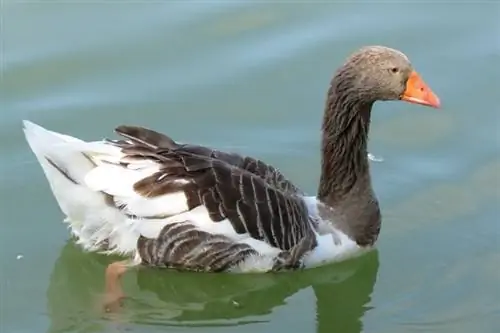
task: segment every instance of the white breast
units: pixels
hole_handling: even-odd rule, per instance
[[[304,263],[306,268],[317,267],[329,263],[341,261],[358,256],[370,250],[370,247],[361,247],[352,239],[350,237],[334,226],[334,221],[323,220],[319,215],[318,206],[320,203],[315,196],[304,197],[310,215],[318,221],[316,228],[316,237],[318,244],[316,248],[304,258]]]

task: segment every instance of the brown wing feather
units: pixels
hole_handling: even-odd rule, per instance
[[[248,156],[244,156],[234,153],[228,153],[206,147],[193,145],[185,145],[178,148],[180,150],[188,152],[195,155],[204,156],[223,161],[229,164],[247,171],[258,176],[271,185],[285,192],[296,193],[302,193],[297,187],[282,174],[279,170],[268,164],[267,164],[260,160]]]
[[[150,152],[153,150],[173,150],[181,152],[185,152],[193,155],[202,156],[222,161],[226,163],[249,172],[261,178],[266,182],[276,188],[284,192],[302,194],[304,193],[290,181],[277,169],[261,160],[235,153],[229,153],[203,146],[186,144],[182,145],[177,143],[168,136],[146,128],[130,126],[119,126],[115,131],[119,134],[129,139],[131,141],[110,141],[113,143],[119,145],[123,148],[132,148],[145,147]]]
[[[269,168],[263,167],[259,168],[259,163],[252,162],[242,163],[246,159],[231,154],[208,152],[201,147],[183,146],[179,148],[157,147],[142,140],[134,140],[128,132],[127,136],[134,143],[118,144],[126,156],[123,160],[138,158],[153,159],[162,166],[160,171],[136,183],[134,189],[138,194],[149,197],[159,196],[181,190],[185,192],[190,209],[202,204],[206,207],[211,219],[216,222],[228,219],[237,233],[248,233],[251,237],[264,241],[273,246],[285,250],[293,248],[311,229],[308,219],[307,207],[302,199],[286,187],[280,188],[268,179],[278,179],[262,177]],[[253,166],[249,170],[241,168],[240,165]]]

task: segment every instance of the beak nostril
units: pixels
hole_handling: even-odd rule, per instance
[[[433,92],[430,88],[421,78],[414,70],[406,82],[405,90],[401,99],[408,102],[413,103],[440,108],[440,102],[437,96]]]

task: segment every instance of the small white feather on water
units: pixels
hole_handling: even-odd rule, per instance
[[[376,156],[370,153],[368,153],[368,159],[374,162],[382,162],[384,161],[383,157],[379,156]]]

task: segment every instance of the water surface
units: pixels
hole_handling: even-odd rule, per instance
[[[0,289],[0,331],[9,333],[34,332],[348,332],[493,332],[500,327],[500,207],[500,111],[497,104],[500,87],[500,3],[493,1],[462,2],[442,1],[325,2],[161,1],[90,1],[6,1],[1,2],[0,163]],[[385,215],[377,251],[350,262],[287,275],[243,276],[184,274],[152,270],[131,271],[124,280],[128,296],[122,314],[109,318],[96,311],[96,302],[103,287],[103,270],[112,259],[83,253],[70,241],[59,210],[44,177],[21,133],[21,119],[29,119],[49,128],[87,139],[104,138],[119,124],[137,124],[163,131],[179,141],[200,143],[253,155],[274,164],[304,189],[313,195],[319,176],[319,130],[326,89],[332,73],[350,52],[365,44],[383,44],[402,49],[444,103],[441,111],[400,103],[377,103],[373,116],[370,151],[385,161],[372,164],[374,185]]]

